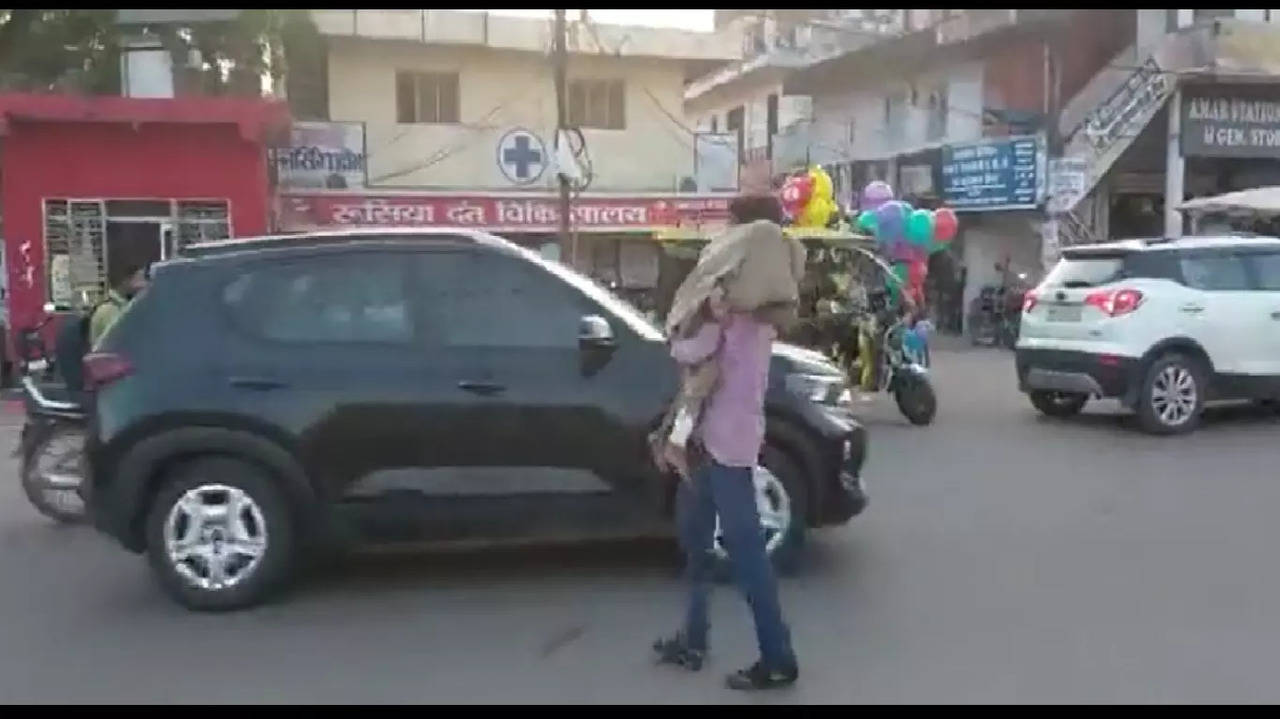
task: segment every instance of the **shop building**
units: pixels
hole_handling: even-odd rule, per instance
[[[275,157],[282,190],[282,230],[338,226],[468,226],[497,232],[519,243],[557,253],[556,91],[549,59],[552,21],[489,14],[475,10],[310,10],[321,36],[314,63],[291,63],[287,87],[296,124],[292,146]],[[723,223],[728,198],[737,190],[736,148],[705,141],[682,109],[685,82],[741,56],[740,41],[720,34],[600,24],[571,10],[568,25],[567,122],[578,130],[568,140],[583,181],[576,184],[569,261],[592,276],[640,289],[651,284],[660,251],[651,240],[654,230],[676,222]]]
[[[1055,242],[1042,239],[1054,225],[1045,213],[1059,140],[1054,124],[1067,101],[1094,90],[1095,79],[1134,38],[1136,18],[1132,10],[907,10],[901,34],[796,71],[785,81],[784,91],[813,96],[813,120],[793,157],[823,164],[835,178],[850,178],[843,190],[850,199],[870,180],[887,180],[902,198],[922,207],[950,206],[960,217],[960,231],[948,251],[932,258],[929,279],[943,307],[934,307],[941,326],[955,331],[983,286],[1004,284],[1024,273],[1033,282],[1054,259]]]
[[[54,95],[0,95],[0,125],[3,226],[10,331],[32,326],[41,319],[46,301],[71,306],[96,301],[129,268],[168,258],[186,244],[197,241],[264,234],[271,226],[271,196],[265,147],[287,137],[290,119],[286,105],[254,99],[191,97],[164,99]]]
[[[1049,207],[1057,245],[1079,244],[1126,236],[1179,236],[1193,229],[1177,207],[1187,199],[1258,186],[1280,184],[1280,83],[1280,10],[1140,9],[1110,12],[1133,14],[1129,44],[1072,97],[1065,98],[1058,121],[1062,144],[1060,156],[1050,162],[1062,169],[1051,170]]]
[[[806,127],[812,120],[811,97],[785,93],[782,83],[794,71],[859,46],[870,44],[901,29],[903,10],[773,10],[716,11],[717,31],[741,37],[743,52],[742,60],[730,63],[689,83],[685,91],[685,113],[695,119],[699,132],[725,135],[740,148],[737,161],[743,186],[767,187],[780,181],[774,161],[775,155],[786,162],[793,130]]]

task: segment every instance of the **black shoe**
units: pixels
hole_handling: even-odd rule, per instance
[[[794,664],[788,668],[779,670],[766,669],[761,661],[748,668],[727,676],[726,685],[731,689],[743,691],[750,691],[781,688],[788,687],[798,679],[798,668]]]
[[[655,641],[653,648],[658,655],[658,663],[663,664],[673,664],[687,669],[691,671],[697,671],[701,669],[705,658],[705,651],[691,648],[682,634],[678,634],[672,638],[665,638]]]

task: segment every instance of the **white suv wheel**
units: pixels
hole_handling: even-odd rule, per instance
[[[1195,377],[1187,368],[1179,365],[1170,365],[1163,368],[1154,379],[1151,392],[1151,400],[1152,409],[1161,422],[1171,428],[1181,426],[1194,416],[1198,403],[1198,389]]]

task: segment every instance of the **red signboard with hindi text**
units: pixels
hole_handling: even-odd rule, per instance
[[[559,228],[559,208],[556,196],[525,194],[497,195],[458,194],[377,194],[310,192],[284,194],[281,199],[281,224],[284,231],[302,231],[325,228],[354,227],[466,227],[497,232],[556,232]],[[728,221],[728,195],[643,195],[639,196],[581,197],[574,199],[572,226],[578,231],[641,231],[654,228],[687,225],[722,224]]]

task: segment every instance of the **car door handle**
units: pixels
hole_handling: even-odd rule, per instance
[[[286,382],[277,379],[262,377],[237,376],[229,378],[229,384],[234,387],[239,388],[263,391],[282,389],[288,386]]]
[[[1185,304],[1180,307],[1180,311],[1191,314],[1197,314],[1204,311],[1204,307],[1196,304]]]
[[[458,387],[465,391],[484,396],[493,395],[503,392],[506,388],[502,385],[493,382],[470,380],[463,380],[458,382]]]
[[[1270,315],[1271,319],[1280,321],[1280,311],[1273,311]]]

